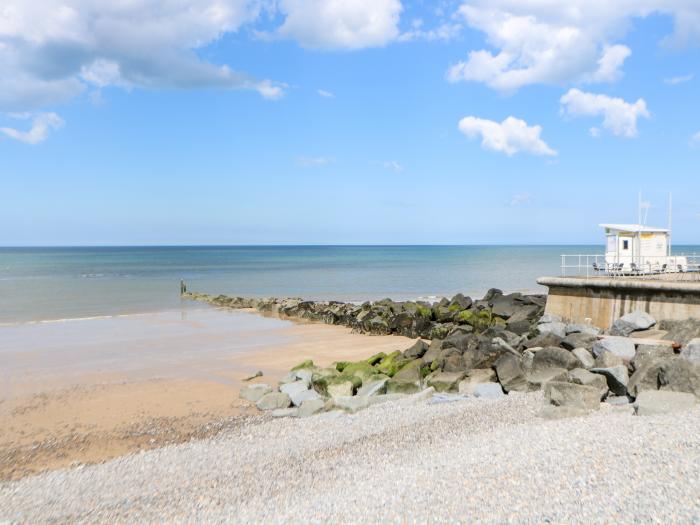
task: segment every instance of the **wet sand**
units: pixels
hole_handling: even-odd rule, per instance
[[[403,350],[412,343],[410,339],[393,336],[369,336],[352,333],[349,328],[268,318],[252,312],[190,307],[179,310],[102,318],[0,326],[0,338],[0,479],[15,479],[44,470],[107,460],[127,453],[205,437],[241,424],[241,418],[258,416],[256,408],[237,397],[243,379],[260,370],[265,376],[254,381],[274,382],[292,366],[307,358],[323,366],[337,360],[359,359],[380,351]]]

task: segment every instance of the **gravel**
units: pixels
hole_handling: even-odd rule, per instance
[[[540,392],[531,394],[512,394],[501,400],[466,399],[447,403],[387,403],[353,414],[332,412],[301,419],[270,420],[261,418],[208,439],[135,454],[98,465],[51,472],[0,485],[0,523],[88,522],[92,523],[197,522],[271,523],[291,522],[326,523],[423,523],[446,522],[486,523],[676,523],[700,522],[700,408],[678,414],[641,417],[631,415],[632,407],[603,404],[599,412],[583,418],[545,421],[534,416],[543,401]]]

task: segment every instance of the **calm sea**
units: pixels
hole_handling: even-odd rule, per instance
[[[451,295],[458,292],[480,297],[491,286],[510,291],[542,291],[534,282],[538,276],[559,274],[560,254],[593,253],[602,251],[602,247],[592,246],[287,246],[283,247],[111,247],[89,248],[0,248],[0,323],[20,321],[66,319],[180,308],[179,279],[185,279],[190,290],[251,296],[297,296],[312,299],[330,299],[357,301],[390,297],[401,300]]]

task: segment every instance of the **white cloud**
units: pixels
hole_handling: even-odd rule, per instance
[[[382,166],[386,169],[395,173],[400,173],[404,170],[403,166],[397,161],[394,160],[390,161],[386,161],[382,163]]]
[[[461,32],[462,28],[462,24],[455,22],[444,22],[432,29],[423,29],[423,20],[419,19],[414,19],[411,25],[411,29],[400,34],[398,38],[399,42],[424,41],[447,41],[456,38]]]
[[[597,127],[591,127],[589,130],[590,135],[594,138],[599,138],[601,134],[601,130]]]
[[[101,88],[109,86],[159,88],[195,88],[212,87],[256,90],[265,98],[280,98],[283,87],[268,80],[259,80],[233,70],[228,65],[215,65],[199,58],[196,51],[213,42],[226,33],[237,31],[242,25],[257,19],[260,8],[258,0],[132,0],[121,2],[97,2],[93,0],[3,0],[0,12],[0,111],[32,110],[68,101],[89,87]]]
[[[526,192],[525,193],[521,193],[513,195],[510,200],[509,205],[512,207],[530,203],[532,200],[532,195]]]
[[[700,131],[698,131],[698,132],[691,136],[690,143],[692,148],[693,147],[700,148]]]
[[[466,59],[451,66],[446,75],[450,82],[467,81],[482,82],[494,89],[508,93],[531,84],[565,84],[575,82],[612,82],[619,79],[624,61],[630,56],[631,50],[619,41],[626,33],[633,19],[655,13],[670,15],[675,20],[675,30],[670,41],[675,44],[700,41],[700,2],[694,0],[504,0],[471,0],[460,5],[459,14],[469,26],[484,33],[490,49],[472,50]]]
[[[633,103],[629,103],[620,98],[615,98],[604,95],[584,92],[575,88],[569,90],[560,100],[562,113],[571,117],[588,116],[603,116],[602,126],[610,131],[615,135],[631,138],[637,136],[637,119],[651,117],[645,102],[642,98]]]
[[[664,81],[667,84],[671,85],[675,85],[687,82],[693,79],[695,75],[691,74],[687,74],[689,75],[677,76],[669,78],[665,78]]]
[[[297,40],[303,47],[315,49],[359,49],[386,45],[397,38],[399,34],[398,24],[402,7],[400,0],[280,0],[279,7],[286,17],[276,33],[280,36]]]
[[[554,156],[558,153],[548,146],[540,137],[542,130],[541,125],[530,126],[523,120],[510,116],[500,123],[494,121],[468,116],[459,121],[459,130],[469,138],[482,137],[482,148],[505,153],[509,157],[519,152],[524,152],[536,155]]]
[[[297,164],[302,167],[314,167],[326,165],[334,162],[334,159],[331,157],[327,157],[321,156],[319,157],[299,157],[297,160]]]
[[[25,119],[32,118],[30,130],[26,131],[20,131],[14,128],[6,127],[0,127],[0,133],[10,138],[32,145],[37,144],[45,140],[48,136],[50,131],[58,129],[63,126],[64,122],[56,113],[41,113],[33,116],[27,114],[23,115],[15,115],[15,117]]]
[[[322,89],[318,89],[317,91],[318,95],[324,98],[335,98],[335,95],[331,92]]]

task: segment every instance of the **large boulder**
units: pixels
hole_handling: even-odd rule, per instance
[[[677,357],[664,360],[659,372],[659,381],[660,389],[681,392],[691,393],[700,399],[700,365],[681,357]]]
[[[580,361],[570,351],[556,347],[547,347],[539,350],[535,353],[532,365],[532,371],[539,371],[551,368],[561,368],[569,370],[580,367]]]
[[[429,345],[428,349],[422,357],[423,365],[429,366],[438,358],[442,350],[442,340],[433,339]]]
[[[695,396],[688,393],[668,391],[643,391],[637,397],[634,404],[636,415],[650,415],[663,414],[684,411],[695,407],[697,400]]]
[[[588,335],[597,336],[601,333],[600,329],[594,326],[586,324],[581,324],[571,323],[566,325],[566,331],[567,335],[578,333]]]
[[[551,381],[546,384],[545,389],[545,399],[547,403],[559,407],[570,407],[588,410],[594,410],[599,408],[600,404],[600,392],[598,388],[591,386],[582,385],[566,382],[561,382]]]
[[[366,361],[358,361],[360,362],[350,363],[345,366],[343,370],[344,375],[353,376],[358,377],[362,383],[367,379],[377,374],[377,369],[371,365]]]
[[[347,412],[354,413],[360,410],[362,410],[370,406],[369,398],[365,396],[340,396],[333,399],[333,405]]]
[[[571,333],[564,338],[561,343],[561,347],[571,350],[578,348],[584,348],[590,351],[598,340],[598,336],[586,333]]]
[[[568,381],[575,384],[594,387],[599,390],[601,400],[608,392],[608,386],[606,378],[603,375],[594,373],[582,368],[577,368],[568,372]]]
[[[590,351],[584,348],[576,348],[572,350],[572,354],[579,360],[584,369],[589,369],[595,366],[595,360],[593,356]]]
[[[539,334],[532,338],[524,342],[523,346],[528,349],[531,348],[554,346],[559,346],[564,338],[552,333],[546,333],[544,334]]]
[[[284,393],[288,395],[292,398],[294,394],[300,393],[309,389],[309,384],[304,380],[297,380],[297,381],[280,385],[279,390]]]
[[[686,359],[695,363],[700,363],[700,338],[694,338],[682,348],[680,355]]]
[[[356,384],[349,377],[341,375],[342,376],[334,377],[329,379],[326,388],[326,393],[330,398],[334,398],[344,396],[351,396],[355,393]]]
[[[472,307],[473,301],[470,297],[465,296],[459,293],[453,297],[450,302],[448,306],[452,308],[452,309],[456,311],[461,310],[466,310]]]
[[[628,370],[626,366],[622,365],[606,368],[591,368],[590,372],[603,375],[606,378],[608,387],[612,393],[618,396],[623,396],[627,394],[627,388],[629,381]]]
[[[286,393],[280,392],[273,392],[266,394],[257,401],[256,405],[259,410],[271,410],[288,408],[291,404],[291,399]]]
[[[636,354],[634,358],[631,362],[632,367],[635,371],[642,367],[646,361],[659,358],[665,358],[674,357],[675,353],[672,346],[668,345],[642,344],[637,346]]]
[[[656,320],[648,313],[641,311],[636,311],[625,315],[615,321],[610,331],[611,335],[626,337],[636,331],[645,330],[650,328],[656,324]]]
[[[297,413],[298,417],[307,417],[317,413],[323,411],[325,405],[325,401],[319,398],[317,399],[307,400],[301,403]]]
[[[463,394],[472,395],[478,385],[490,383],[497,381],[496,373],[493,369],[490,368],[486,369],[473,369],[467,372],[467,377],[460,381],[458,385],[458,393]]]
[[[515,391],[526,392],[538,389],[527,380],[526,373],[522,367],[520,358],[508,353],[501,356],[496,362],[494,366],[496,370],[497,376],[499,381],[506,392]]]
[[[384,394],[386,391],[386,384],[389,379],[388,376],[380,375],[376,375],[364,381],[361,388],[357,390],[357,395],[368,397]]]
[[[537,325],[537,328],[540,334],[553,334],[562,339],[566,337],[566,325],[561,322],[552,322],[548,323],[542,323]]]
[[[421,389],[421,370],[422,362],[419,358],[408,363],[389,380],[387,382],[387,393],[399,393],[406,394],[419,392]]]
[[[536,305],[522,305],[508,318],[506,325],[508,330],[520,335],[529,332],[536,316],[541,309]]]
[[[700,337],[700,319],[691,318],[681,321],[676,321],[664,320],[660,322],[659,327],[662,330],[666,331],[667,333],[663,338],[667,340],[674,341],[682,344],[686,344],[693,339]]]
[[[531,390],[535,390],[543,388],[549,381],[568,381],[568,369],[559,367],[551,367],[553,368],[534,369],[525,375]]]
[[[459,372],[434,372],[426,378],[426,383],[429,387],[433,387],[436,392],[456,392],[460,381],[465,377],[465,371]]]
[[[488,399],[498,399],[504,397],[505,395],[501,386],[499,383],[480,383],[476,384],[472,393],[475,397],[479,398]]]
[[[261,399],[265,395],[272,392],[272,389],[269,385],[261,383],[253,384],[242,387],[239,393],[239,397],[241,398],[255,403]]]
[[[643,391],[650,390],[657,390],[660,388],[659,379],[659,374],[664,362],[662,358],[655,358],[651,357],[643,361],[637,366],[635,366],[635,370],[629,380],[627,387],[628,392],[631,396],[636,397]]]
[[[417,340],[415,344],[403,352],[404,357],[411,360],[423,357],[429,348],[428,344],[421,340]]]
[[[607,368],[615,366],[624,365],[624,361],[619,357],[611,352],[605,350],[600,353],[595,359],[594,366],[600,368]]]
[[[592,352],[596,358],[605,351],[607,351],[621,358],[625,364],[628,364],[635,356],[636,349],[633,341],[625,337],[607,337],[598,341],[593,345]]]

